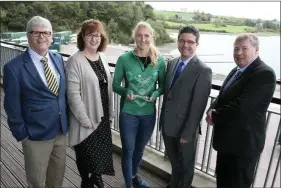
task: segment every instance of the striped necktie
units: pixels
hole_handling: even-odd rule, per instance
[[[48,87],[57,97],[58,93],[58,86],[56,78],[53,72],[52,72],[48,63],[48,59],[45,57],[43,57],[40,61],[42,64],[43,62],[45,75],[47,82]]]
[[[237,70],[235,74],[231,77],[225,85],[223,89],[224,92],[233,82],[234,82],[238,79],[241,74],[241,71],[239,70]]]

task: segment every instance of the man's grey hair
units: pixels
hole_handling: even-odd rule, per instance
[[[40,26],[38,27],[48,28],[50,32],[51,31],[52,33],[52,26],[49,20],[40,16],[35,16],[29,20],[27,24],[26,29],[27,34],[31,32],[33,27]]]
[[[250,33],[242,33],[244,34],[240,34],[235,40],[234,44],[236,44],[238,41],[249,40],[249,41],[253,47],[258,48],[259,48],[259,41],[258,37],[254,34]]]

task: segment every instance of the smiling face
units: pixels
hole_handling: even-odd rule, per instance
[[[48,50],[49,47],[52,42],[52,33],[49,28],[46,28],[38,26],[35,26],[33,27],[31,32],[27,34],[28,41],[30,48],[31,48],[36,52],[42,56],[44,56],[47,54]]]
[[[95,31],[84,35],[83,40],[84,38],[85,49],[91,51],[95,51],[95,53],[98,49],[101,43],[101,37],[102,37],[100,32]]]
[[[196,36],[192,33],[181,33],[178,39],[178,49],[181,54],[181,59],[184,60],[188,59],[189,58],[195,54],[198,44],[196,41]]]
[[[251,63],[258,55],[258,48],[252,45],[250,41],[247,39],[245,40],[240,40],[235,42],[234,47],[233,55],[235,63],[241,68]]]
[[[149,49],[150,44],[153,38],[152,39],[152,35],[148,28],[144,27],[141,27],[136,31],[134,39],[136,43],[137,48],[141,50],[145,50]]]

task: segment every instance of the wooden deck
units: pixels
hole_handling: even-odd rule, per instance
[[[0,85],[1,99],[1,157],[1,187],[27,187],[27,185],[24,167],[24,160],[21,143],[16,141],[13,137],[11,133],[7,124],[7,116],[3,107],[3,96],[4,96],[2,87]],[[81,181],[75,162],[75,154],[73,150],[68,146],[66,149],[67,156],[66,161],[66,167],[65,176],[64,180],[63,187],[67,188],[74,187],[79,187]],[[121,159],[118,154],[114,153],[114,158],[115,176],[103,176],[104,181],[106,187],[124,187],[124,182],[122,174],[121,165]],[[167,183],[166,181],[141,168],[139,171],[139,175],[143,178],[148,181],[150,187],[165,187]]]

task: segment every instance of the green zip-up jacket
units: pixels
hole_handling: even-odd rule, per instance
[[[165,72],[166,68],[164,56],[159,56],[157,63],[154,68],[151,62],[145,69],[143,64],[135,54],[134,56],[134,50],[122,54],[119,58],[118,58],[115,69],[113,81],[113,91],[121,96],[120,111],[135,115],[149,115],[154,113],[155,107],[155,102],[148,102],[143,98],[148,97],[152,97],[155,99],[163,94],[164,86]],[[135,99],[131,101],[126,98],[127,94],[132,94],[136,95]],[[125,80],[125,87],[120,86],[123,79]],[[158,87],[156,90],[156,84],[158,80]]]

